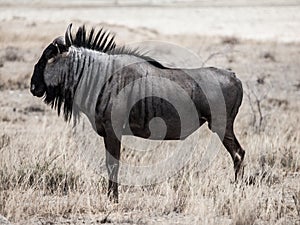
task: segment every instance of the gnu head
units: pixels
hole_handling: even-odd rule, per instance
[[[71,31],[72,24],[70,24],[67,29],[64,37],[58,37],[50,44],[46,48],[43,52],[39,60],[35,66],[31,82],[31,91],[34,96],[43,97],[45,103],[58,110],[59,115],[62,104],[64,105],[63,109],[65,117],[65,120],[70,120],[72,113],[72,107],[76,88],[83,72],[86,73],[92,72],[86,68],[85,60],[92,54],[102,54],[107,53],[115,49],[114,36],[102,29],[97,32],[92,28],[88,35],[84,25],[78,28],[78,29],[73,39]],[[120,52],[125,50],[125,47],[118,50]]]
[[[53,42],[46,47],[36,65],[35,64],[33,75],[31,80],[31,84],[30,91],[34,96],[41,97],[45,95],[47,91],[47,87],[52,87],[58,85],[59,78],[60,74],[47,73],[46,70],[52,67],[56,66],[56,64],[60,62],[62,58],[66,57],[69,49],[70,45],[66,44],[65,37],[57,37]],[[66,33],[66,37],[69,31],[69,27]]]

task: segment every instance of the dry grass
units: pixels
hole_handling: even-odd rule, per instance
[[[247,128],[247,124],[239,124],[237,128],[245,132],[240,139],[247,150],[245,178],[256,173],[256,181],[255,185],[249,185],[245,182],[233,183],[233,176],[232,163],[227,153],[223,150],[205,172],[200,172],[196,165],[201,159],[201,155],[205,149],[201,148],[193,155],[193,160],[176,175],[161,183],[143,187],[121,186],[120,191],[120,203],[114,206],[106,199],[106,180],[94,172],[100,169],[92,167],[103,162],[104,150],[90,143],[85,145],[91,149],[80,150],[77,146],[78,140],[75,141],[72,129],[66,126],[59,127],[49,119],[45,118],[45,125],[41,132],[17,134],[13,135],[9,132],[1,137],[0,186],[0,212],[14,222],[36,218],[41,218],[55,221],[56,217],[77,221],[80,217],[89,215],[91,220],[95,222],[105,218],[105,214],[111,213],[106,219],[115,223],[136,223],[138,220],[147,224],[155,219],[171,217],[175,220],[181,221],[180,216],[186,215],[193,218],[194,223],[209,224],[217,222],[223,224],[259,224],[270,223],[295,224],[299,215],[299,174],[300,170],[299,149],[299,136],[295,127],[275,118],[270,118],[273,124],[272,129],[260,134],[255,133],[252,129]],[[208,136],[204,128],[204,136],[199,132],[191,137],[203,139]],[[95,151],[98,155],[93,155],[94,163],[83,157]],[[158,150],[163,151],[169,147],[167,143]],[[123,215],[127,215],[132,218],[124,219]]]
[[[221,52],[229,42],[231,50],[212,59],[206,63],[223,67],[229,65],[248,86],[243,86],[250,97],[245,97],[235,127],[239,139],[246,152],[245,180],[233,183],[233,165],[228,153],[223,147],[207,170],[201,172],[199,165],[211,135],[206,125],[190,138],[198,143],[197,149],[188,165],[183,168],[175,175],[159,183],[146,186],[120,185],[120,202],[117,206],[109,202],[106,196],[106,171],[104,165],[104,149],[102,141],[97,135],[90,131],[89,125],[84,119],[74,131],[71,125],[67,125],[37,99],[33,98],[28,92],[26,85],[18,87],[9,83],[7,76],[0,76],[4,86],[1,90],[0,137],[0,213],[16,224],[94,224],[103,223],[128,224],[300,224],[300,142],[299,127],[300,117],[299,113],[300,107],[297,97],[299,89],[295,88],[299,69],[299,46],[282,45],[271,43],[255,43],[238,40],[234,38],[226,39],[211,39],[189,36],[157,37],[187,46],[194,42],[204,60],[214,52]],[[155,154],[137,152],[126,148],[122,153],[122,162],[141,163],[154,162],[171,154],[173,149],[181,145],[178,141],[155,145]],[[30,70],[34,61],[45,41],[44,37],[37,36],[43,41],[37,43],[36,52],[25,51],[33,58],[25,62],[15,62],[4,60],[0,73],[5,74],[14,66],[17,76],[8,78],[28,85]],[[274,60],[262,55],[271,50]],[[21,67],[24,63],[29,69],[23,72]],[[248,51],[255,48],[262,52]],[[228,62],[228,56],[235,60]],[[288,77],[282,72],[288,70]],[[257,80],[263,77],[263,82]]]

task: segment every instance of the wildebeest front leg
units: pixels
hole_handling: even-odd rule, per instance
[[[106,165],[108,173],[109,180],[108,189],[108,197],[112,200],[117,203],[118,201],[118,176],[119,168],[120,150],[120,146],[121,144],[119,139],[112,133],[108,132],[104,140],[106,151]]]

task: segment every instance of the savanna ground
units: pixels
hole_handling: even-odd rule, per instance
[[[33,66],[44,48],[55,37],[63,34],[68,22],[63,19],[63,10],[59,18],[52,18],[48,21],[14,15],[18,8],[9,4],[2,4],[2,12],[9,16],[0,21],[0,122],[0,214],[15,224],[95,224],[102,223],[125,224],[300,224],[300,113],[300,76],[300,44],[297,40],[286,42],[267,40],[255,40],[233,36],[190,34],[169,34],[145,27],[132,28],[103,21],[80,20],[80,15],[74,22],[77,26],[83,23],[107,27],[117,34],[117,41],[122,43],[152,40],[166,41],[191,50],[199,56],[203,65],[232,69],[243,82],[244,90],[244,99],[235,124],[236,135],[246,151],[244,180],[234,184],[233,165],[229,155],[223,147],[206,170],[200,170],[202,157],[212,136],[206,125],[182,143],[176,142],[153,143],[154,149],[145,153],[125,148],[122,153],[122,162],[151,164],[169,156],[175,147],[188,148],[189,140],[196,140],[197,147],[188,164],[173,176],[159,183],[145,186],[120,185],[120,204],[112,204],[106,197],[106,174],[104,164],[105,151],[102,141],[90,128],[84,117],[76,128],[72,130],[72,124],[67,124],[39,99],[33,98],[28,89]],[[168,53],[156,48],[155,55],[168,59]],[[38,15],[39,7],[43,10],[42,6],[30,8]],[[58,9],[51,5],[50,10],[57,13]],[[137,138],[129,141],[141,142]],[[31,7],[20,7],[24,10]]]

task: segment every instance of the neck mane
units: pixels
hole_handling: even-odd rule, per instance
[[[71,34],[71,38],[70,36],[71,45],[75,47],[81,47],[92,50],[109,54],[110,55],[118,55],[122,54],[131,55],[141,58],[156,67],[163,69],[167,69],[167,67],[163,66],[161,63],[150,57],[142,53],[140,49],[136,48],[132,49],[125,46],[116,46],[115,41],[115,35],[112,35],[107,31],[102,28],[96,32],[93,27],[88,33],[84,25],[79,27],[75,35],[74,40]]]

